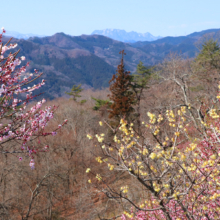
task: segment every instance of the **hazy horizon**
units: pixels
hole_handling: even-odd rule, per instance
[[[10,6],[6,1],[1,1],[1,7],[7,9],[0,12],[0,27],[4,26],[6,30],[18,32],[24,34],[33,33],[31,34],[50,36],[56,33],[61,32],[75,36],[85,34],[90,35],[94,30],[115,29],[120,29],[128,32],[133,31],[140,33],[144,33],[148,32],[155,36],[182,36],[208,29],[215,29],[220,28],[220,16],[218,9],[220,5],[220,1],[214,0],[210,0],[209,4],[205,1],[193,0],[195,1],[186,0],[181,2],[172,0],[163,1],[161,0],[150,1],[146,0],[123,0],[119,1],[115,0],[108,1],[94,0],[83,0],[79,1],[75,0],[65,0],[61,1],[55,0],[53,2],[41,0],[37,1],[22,0],[10,2]]]

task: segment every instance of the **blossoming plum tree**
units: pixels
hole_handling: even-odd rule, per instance
[[[43,74],[35,70],[34,74],[26,74],[26,68],[29,64],[29,63],[19,68],[18,67],[25,58],[24,56],[18,57],[19,51],[12,53],[8,53],[8,50],[16,48],[17,44],[11,44],[11,38],[4,46],[2,42],[3,35],[6,31],[2,27],[2,34],[0,34],[0,105],[0,152],[3,154],[11,154],[17,156],[22,161],[22,155],[31,157],[30,164],[31,168],[34,168],[34,154],[47,151],[49,146],[41,146],[40,142],[40,138],[50,135],[55,135],[57,130],[61,128],[67,121],[66,121],[52,132],[46,132],[45,128],[48,123],[53,117],[56,106],[49,106],[42,109],[41,107],[47,101],[44,99],[30,108],[26,108],[28,103],[37,95],[33,95],[33,91],[39,88],[45,84],[44,80],[36,85],[31,86],[27,86]],[[34,139],[38,139],[38,147],[33,146],[32,142]]]

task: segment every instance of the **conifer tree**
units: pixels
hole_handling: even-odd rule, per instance
[[[136,87],[143,88],[141,87],[146,87],[146,86],[152,75],[152,68],[148,68],[142,64],[144,63],[140,61],[138,65],[137,64],[137,68],[136,73],[133,74],[133,82],[135,83]]]
[[[199,64],[200,68],[202,68],[207,71],[208,71],[211,69],[220,69],[220,48],[217,41],[215,41],[212,39],[211,39],[207,41],[202,45],[202,48],[200,52],[196,58],[195,61]]]
[[[220,79],[220,73],[219,75],[220,67],[220,48],[218,42],[212,39],[209,40],[204,42],[203,44],[200,52],[195,59],[192,65],[194,74],[193,75],[194,81],[193,79],[194,85],[197,80],[197,87],[192,88],[197,91],[206,90],[206,94],[210,94],[215,95],[218,90],[218,82]]]
[[[111,104],[110,100],[107,100],[97,99],[93,97],[92,96],[93,101],[94,99],[95,101],[96,102],[94,108],[93,106],[93,110],[97,111],[104,107],[109,107]]]
[[[131,85],[132,80],[132,76],[131,76],[129,71],[125,71],[124,66],[124,55],[126,55],[123,50],[119,52],[122,54],[121,62],[118,66],[117,69],[117,73],[113,75],[112,79],[109,81],[110,85],[110,90],[111,94],[109,96],[110,100],[113,102],[110,108],[109,113],[110,111],[109,118],[124,118],[128,119],[129,114],[134,111],[133,105],[135,101],[135,96],[133,91],[132,90],[132,83]]]
[[[73,85],[73,86],[70,92],[64,92],[67,94],[73,97],[69,99],[74,99],[72,100],[77,101],[77,97],[78,98],[82,96],[78,94],[82,91],[84,90],[81,88],[81,84],[77,85],[79,86]]]

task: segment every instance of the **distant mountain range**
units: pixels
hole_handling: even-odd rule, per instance
[[[196,32],[187,36],[179,37],[167,37],[149,42],[149,41],[130,43],[126,43],[114,40],[108,37],[97,35],[92,35],[70,36],[63,33],[58,33],[52,36],[39,38],[40,37],[32,37],[27,40],[21,39],[13,39],[13,42],[19,43],[16,49],[20,49],[20,56],[24,55],[27,61],[30,61],[30,66],[28,71],[33,72],[34,68],[44,72],[43,77],[46,81],[46,85],[41,88],[40,91],[45,93],[44,97],[51,99],[65,95],[65,91],[69,91],[73,84],[83,84],[83,86],[97,88],[107,87],[109,81],[114,73],[116,72],[117,66],[120,62],[120,56],[119,51],[124,49],[126,53],[124,60],[126,70],[134,72],[138,63],[141,61],[147,66],[158,64],[160,62],[172,52],[179,54],[186,58],[193,58],[199,51],[195,44],[201,44],[204,39],[212,38],[220,40],[220,29],[213,29],[200,32]],[[3,37],[3,43],[8,41],[8,37]]]
[[[107,29],[103,30],[96,30],[92,32],[92,35],[100,35],[108,37],[113,39],[116,40],[123,42],[127,42],[132,43],[139,41],[153,41],[162,38],[161,36],[154,36],[148,32],[144,33],[138,33],[133,31],[129,32],[124,31],[126,30],[114,29]]]
[[[28,33],[30,34],[22,34],[18,32],[12,31],[6,31],[5,35],[8,36],[19,39],[27,39],[31,37],[45,37],[45,35],[40,35],[34,34]]]

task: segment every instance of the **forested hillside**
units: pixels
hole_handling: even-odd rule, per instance
[[[37,37],[26,40],[21,40],[13,39],[13,41],[18,43],[20,51],[30,63],[29,72],[33,71],[34,69],[38,69],[44,73],[44,78],[46,81],[46,89],[43,91],[46,98],[52,99],[56,97],[60,97],[64,95],[66,91],[70,90],[73,84],[82,84],[84,88],[100,88],[108,87],[108,82],[114,73],[120,59],[119,53],[123,48],[126,53],[125,65],[127,70],[134,72],[138,63],[141,61],[147,66],[152,66],[159,63],[172,52],[176,53],[186,58],[193,58],[199,51],[197,47],[201,46],[202,41],[206,38],[212,37],[215,39],[219,39],[219,29],[215,29],[192,34],[184,37],[168,37],[150,42],[139,42],[132,44],[128,44],[113,40],[104,36],[94,35],[84,35],[76,37],[70,36],[63,33],[58,33],[50,37],[37,38]],[[8,38],[4,38],[2,42],[6,42]]]

